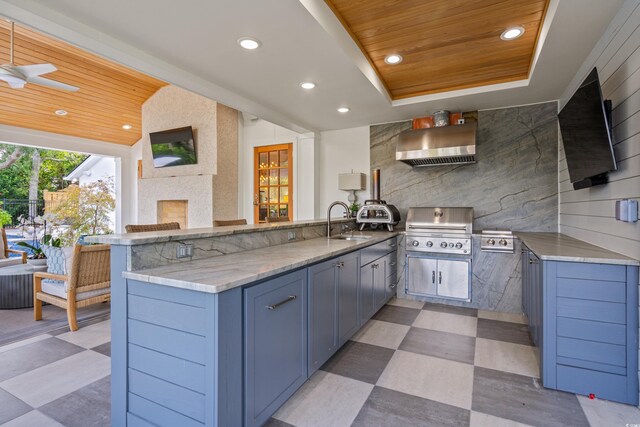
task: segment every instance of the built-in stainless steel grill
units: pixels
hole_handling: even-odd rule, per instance
[[[470,301],[471,297],[472,230],[473,208],[463,207],[444,208],[440,207],[409,208],[406,224],[406,231],[407,271],[405,285],[405,293],[421,296]]]
[[[461,207],[422,207],[418,208],[409,208],[406,224],[406,250],[411,251],[471,255],[472,249],[471,241],[473,214],[473,208]]]

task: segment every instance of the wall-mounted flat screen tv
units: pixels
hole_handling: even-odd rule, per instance
[[[150,133],[150,140],[154,167],[158,168],[193,164],[197,163],[194,139],[192,126]]]
[[[558,115],[561,133],[570,179],[575,189],[585,188],[595,185],[608,183],[607,173],[617,169],[611,139],[611,103],[602,99],[601,88],[596,68],[594,68],[573,95]]]

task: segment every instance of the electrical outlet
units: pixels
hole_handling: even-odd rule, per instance
[[[288,232],[288,239],[289,241],[297,239],[296,238],[296,234],[297,233],[289,231],[291,232]]]
[[[193,244],[179,244],[176,248],[176,256],[177,258],[181,258],[192,257],[193,253]]]

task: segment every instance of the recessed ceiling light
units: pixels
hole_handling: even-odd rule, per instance
[[[305,89],[309,90],[315,88],[315,83],[311,82],[304,82],[299,85],[304,89]]]
[[[341,113],[346,113],[350,111],[350,108],[348,107],[341,107],[336,110]]]
[[[67,111],[62,109],[57,109],[59,110],[55,110],[55,114],[59,116],[65,116],[69,113]]]
[[[397,54],[389,54],[391,55],[387,55],[384,60],[386,64],[394,65],[399,63],[402,62],[403,58],[401,55]]]
[[[122,124],[122,128],[125,130],[129,130],[132,129],[132,125],[128,124],[124,124],[123,126]]]
[[[257,40],[252,38],[244,37],[239,39],[238,38],[238,42],[243,49],[252,50],[257,49],[262,44]]]
[[[518,38],[524,34],[525,30],[522,26],[514,26],[516,27],[511,27],[506,29],[501,35],[500,38],[503,40],[513,40]]]

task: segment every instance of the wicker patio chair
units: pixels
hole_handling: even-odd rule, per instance
[[[145,232],[156,231],[180,230],[180,224],[177,222],[168,222],[170,223],[148,224],[141,224],[133,225],[135,224],[126,225],[125,229],[127,233]]]
[[[27,262],[27,253],[23,251],[14,250],[8,248],[8,242],[6,232],[2,227],[0,237],[2,240],[2,246],[0,256],[0,268],[8,266],[13,265],[23,264]],[[13,257],[15,258],[9,258],[11,253],[20,254],[21,258]]]
[[[42,272],[34,272],[34,321],[42,320],[42,301],[66,309],[69,326],[72,331],[78,330],[76,315],[77,309],[93,304],[105,302],[110,300],[110,245],[98,245],[86,246],[75,244],[70,272],[66,275],[59,275]]]
[[[214,225],[217,226],[229,226],[242,225],[246,225],[247,223],[246,219],[236,219],[234,220],[214,220]]]
[[[266,217],[265,219],[267,223],[285,222],[289,222],[290,221],[288,216],[277,216],[272,217]]]

